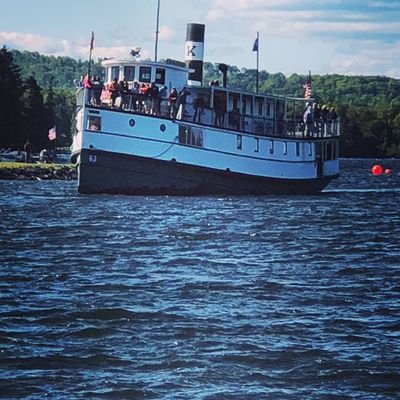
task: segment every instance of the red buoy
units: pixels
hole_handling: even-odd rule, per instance
[[[377,164],[375,164],[371,169],[372,174],[375,176],[382,174],[383,170],[381,165]]]
[[[387,170],[386,168],[384,172],[385,174],[386,175],[390,175],[391,173],[391,171],[388,167]]]

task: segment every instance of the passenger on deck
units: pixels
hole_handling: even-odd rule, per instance
[[[215,91],[214,100],[214,108],[215,114],[214,121],[214,125],[217,126],[223,127],[224,126],[224,122],[226,110],[226,96],[225,92],[221,91]]]
[[[124,109],[125,110],[129,109],[129,87],[128,82],[127,82],[125,77],[123,77],[123,78],[119,83],[119,89],[121,97],[121,100],[120,109]]]
[[[240,112],[238,107],[236,105],[229,114],[229,123],[230,127],[236,130],[240,130]]]
[[[151,105],[150,114],[153,115],[160,115],[160,108],[159,93],[159,89],[155,82],[152,82],[149,91],[149,96],[151,100]]]
[[[328,110],[327,106],[325,105],[323,105],[321,111],[321,118],[324,124],[325,123],[327,122]]]
[[[320,135],[321,129],[321,111],[320,107],[317,103],[313,103],[312,110],[313,119],[314,125],[314,131],[318,133],[318,135]]]
[[[144,83],[143,82],[140,86],[139,90],[141,97],[141,102],[140,106],[139,111],[143,112],[147,114],[150,112],[151,106],[150,90],[150,86]]]
[[[307,136],[311,136],[313,127],[314,120],[313,118],[312,105],[311,103],[307,103],[307,105],[303,115],[303,120],[305,127],[305,135]]]
[[[115,106],[116,99],[119,97],[119,87],[117,78],[114,78],[114,79],[109,85],[108,89],[111,94],[111,107],[114,108]]]
[[[168,100],[168,91],[167,86],[163,86],[159,91],[159,108],[160,106],[159,114],[165,117],[167,113],[166,110],[166,104]]]
[[[92,80],[92,95],[91,100],[92,104],[96,106],[100,106],[101,104],[101,94],[104,87],[104,86],[98,75],[95,75]]]
[[[169,105],[169,117],[174,119],[176,118],[177,110],[177,102],[178,96],[177,89],[174,87],[173,87],[170,92],[168,97]]]
[[[193,107],[194,105],[194,111],[193,122],[201,122],[201,115],[205,114],[204,113],[205,102],[203,96],[200,94],[199,94],[194,101]]]
[[[140,89],[139,83],[136,81],[134,81],[130,91],[132,95],[131,108],[135,112],[138,108],[140,104],[140,92],[139,87]]]
[[[184,86],[180,92],[179,92],[177,104],[178,104],[178,111],[176,117],[178,119],[184,119],[186,116],[186,106],[187,98],[190,94],[190,93],[185,86]]]

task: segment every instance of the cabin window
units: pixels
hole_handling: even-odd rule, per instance
[[[274,153],[274,142],[275,141],[271,140],[269,142],[269,153],[272,154]]]
[[[110,81],[114,80],[116,78],[118,81],[119,79],[119,75],[120,67],[118,66],[114,66],[112,67],[111,68],[111,74]]]
[[[236,140],[237,138],[237,149],[241,150],[242,148],[242,135],[237,135]]]
[[[263,116],[263,99],[261,98],[256,98],[256,102],[257,112],[258,116]]]
[[[255,138],[255,148],[254,152],[257,152],[258,154],[259,150],[259,139],[257,138]]]
[[[127,81],[134,81],[135,75],[135,66],[125,66],[124,69],[124,76]]]
[[[271,116],[271,101],[269,100],[267,100],[266,105],[266,115],[267,117]]]
[[[328,160],[332,160],[335,158],[335,154],[334,141],[329,141],[325,143],[326,149],[325,159]]]
[[[192,126],[179,125],[179,143],[181,144],[199,147],[203,147],[203,131],[201,128],[191,127]]]
[[[296,156],[299,157],[300,155],[300,143],[298,142],[296,142]]]
[[[308,142],[309,151],[308,155],[311,156],[312,156],[312,146],[311,142]]]
[[[156,72],[155,83],[163,85],[165,84],[165,69],[163,68],[156,68]]]
[[[151,67],[143,66],[141,66],[139,70],[139,81],[141,82],[145,82],[150,83],[151,81]]]
[[[287,155],[287,142],[283,142],[283,155]]]
[[[91,131],[97,131],[101,130],[101,118],[102,117],[89,115],[88,118],[87,129]]]
[[[339,147],[339,143],[340,142],[336,141],[334,143],[334,159],[337,159],[339,155],[338,153]]]

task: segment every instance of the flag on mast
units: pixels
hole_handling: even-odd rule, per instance
[[[52,141],[56,139],[56,127],[54,124],[54,127],[50,128],[48,132],[48,138],[51,142]]]
[[[258,53],[259,42],[259,38],[257,37],[254,42],[252,51],[257,51]]]

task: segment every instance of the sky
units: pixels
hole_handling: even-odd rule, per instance
[[[204,62],[223,63],[240,68],[255,69],[257,53],[252,51],[254,41],[259,31],[259,69],[272,73],[280,72],[288,76],[294,73],[307,75],[310,70],[312,74],[379,75],[400,79],[400,0],[185,0],[160,0],[158,59],[170,58],[183,61],[187,23],[201,23],[206,25],[205,31]],[[91,31],[95,36],[93,58],[128,57],[131,48],[140,47],[142,58],[154,59],[157,6],[158,0],[0,0],[0,45],[12,49],[34,51],[47,55],[66,56],[84,60],[88,60]]]

